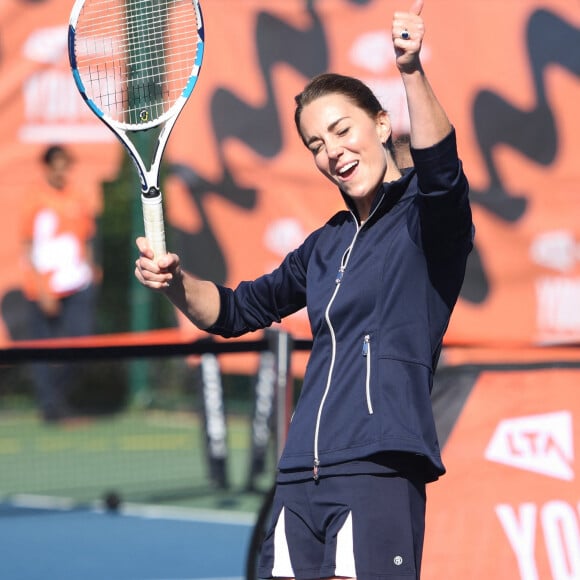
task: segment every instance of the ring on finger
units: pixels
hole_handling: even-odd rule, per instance
[[[402,30],[401,35],[400,35],[403,40],[409,40],[410,38],[410,34],[409,32],[406,28]]]

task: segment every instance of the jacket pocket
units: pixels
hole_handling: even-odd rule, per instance
[[[371,338],[370,334],[366,334],[363,339],[363,344],[362,353],[366,360],[365,385],[365,390],[368,413],[373,415],[373,409],[370,390],[371,388],[371,362],[372,358],[371,351]]]

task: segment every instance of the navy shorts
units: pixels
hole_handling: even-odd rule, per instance
[[[273,505],[271,526],[263,543],[258,574],[260,578],[286,577],[301,580],[339,576],[361,580],[407,580],[419,578],[424,535],[426,498],[425,484],[394,475],[361,474],[357,475],[338,475],[319,479],[278,484]]]

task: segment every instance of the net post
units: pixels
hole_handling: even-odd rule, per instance
[[[266,334],[270,350],[274,353],[276,374],[275,377],[275,421],[276,431],[275,435],[276,453],[277,459],[281,456],[285,443],[293,407],[293,400],[294,396],[293,389],[294,384],[291,363],[293,347],[293,340],[291,335],[287,332],[281,329],[267,329]]]

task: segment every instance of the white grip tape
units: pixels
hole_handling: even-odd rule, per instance
[[[141,195],[144,221],[145,235],[154,253],[156,259],[166,254],[165,234],[163,213],[162,198],[161,194],[151,198]]]

